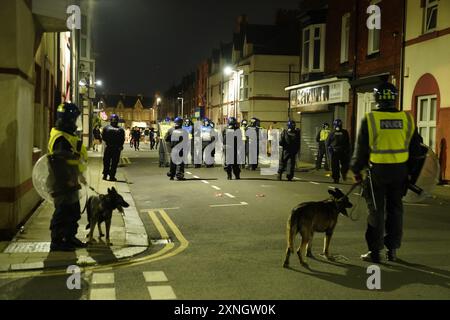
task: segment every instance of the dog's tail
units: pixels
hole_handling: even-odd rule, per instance
[[[87,208],[86,208],[88,224],[87,223],[85,230],[90,229],[90,223],[89,223],[91,219],[91,205],[92,197],[89,197],[87,203]]]
[[[297,232],[296,228],[296,224],[292,222],[294,212],[292,212],[287,222],[286,229],[287,248],[292,254],[294,251],[294,239],[295,235]]]

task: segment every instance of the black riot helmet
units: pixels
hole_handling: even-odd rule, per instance
[[[112,114],[110,118],[110,124],[114,127],[118,127],[118,124],[120,119],[118,115],[116,114]]]
[[[228,128],[233,129],[235,129],[237,126],[237,121],[235,117],[229,117],[228,120]]]
[[[296,127],[296,122],[292,120],[289,120],[287,123],[287,128],[290,130],[294,130]]]
[[[393,107],[395,103],[395,101],[398,95],[398,91],[396,87],[392,84],[387,82],[384,82],[374,89],[374,93],[375,99],[380,109],[381,108],[386,108]]]
[[[56,121],[56,125],[55,125],[57,129],[71,134],[75,132],[77,128],[76,122],[78,117],[81,113],[78,107],[72,103],[66,102],[59,105],[57,109]]]
[[[248,121],[245,119],[244,118],[241,122],[241,127],[246,128],[248,125]]]
[[[252,127],[259,127],[260,125],[260,120],[258,118],[254,117],[253,116],[250,120],[250,122],[249,126]]]
[[[185,118],[184,121],[183,126],[186,127],[192,126],[193,123],[192,123],[191,119],[187,118]]]
[[[323,122],[322,129],[329,129],[329,123],[325,122],[324,124]]]
[[[177,128],[177,129],[182,127],[183,121],[184,120],[180,117],[176,117],[174,120],[175,128]]]

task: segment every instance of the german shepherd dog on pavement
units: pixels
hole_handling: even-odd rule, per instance
[[[294,239],[298,232],[301,236],[301,244],[297,251],[298,256],[302,265],[307,266],[305,253],[307,248],[307,256],[312,258],[312,243],[314,232],[325,232],[323,253],[327,259],[331,258],[329,251],[330,242],[335,226],[336,226],[339,213],[348,216],[346,208],[350,208],[353,206],[349,201],[348,197],[343,194],[337,187],[327,191],[332,197],[323,201],[309,202],[305,202],[300,204],[293,209],[287,223],[287,249],[283,267],[288,267],[290,254],[294,252]]]
[[[122,213],[124,212],[123,208],[129,207],[129,204],[125,201],[121,195],[119,195],[114,187],[108,189],[106,195],[102,195],[93,196],[89,197],[87,204],[87,212],[88,224],[85,229],[90,229],[88,236],[88,243],[92,243],[93,235],[96,225],[98,225],[100,239],[104,235],[101,229],[101,223],[105,221],[106,231],[106,245],[112,245],[110,242],[110,230],[112,215],[113,210],[117,209]]]

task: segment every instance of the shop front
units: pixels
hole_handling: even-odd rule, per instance
[[[318,145],[315,138],[322,126],[322,124],[326,122],[332,125],[333,120],[338,118],[342,120],[345,128],[347,117],[347,106],[349,102],[349,93],[350,85],[346,79],[332,78],[317,81],[299,84],[285,88],[290,94],[290,106],[293,119],[299,119],[302,138],[300,160],[302,161],[314,163],[316,158]]]

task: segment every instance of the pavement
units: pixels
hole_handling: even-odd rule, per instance
[[[138,212],[128,184],[127,179],[122,170],[118,170],[117,177],[118,181],[114,182],[102,180],[102,152],[89,152],[89,169],[86,174],[88,185],[101,194],[106,194],[108,188],[115,187],[125,200],[131,205],[125,209],[122,216],[116,209],[113,213],[110,238],[112,245],[108,247],[102,239],[98,238],[98,228],[94,234],[94,243],[83,249],[78,249],[74,252],[50,252],[50,234],[49,225],[54,209],[53,203],[44,200],[37,208],[31,217],[10,242],[0,242],[0,272],[7,272],[61,268],[66,268],[70,265],[87,266],[112,263],[130,258],[143,253],[149,248],[149,243],[147,233]],[[77,237],[84,242],[89,230],[84,230],[87,223],[85,211],[80,218]],[[83,209],[87,198],[96,193],[86,188],[81,192],[82,196],[80,202]],[[130,163],[128,159],[121,159],[122,164]]]
[[[88,184],[100,193],[107,193],[107,188],[115,187],[118,191],[131,206],[125,209],[124,216],[115,211],[113,215],[111,230],[111,246],[107,246],[102,240],[97,238],[95,243],[83,249],[79,249],[74,252],[50,252],[50,236],[49,225],[54,209],[53,204],[46,201],[42,202],[24,226],[10,242],[0,242],[0,272],[8,272],[34,270],[43,270],[55,268],[66,268],[70,265],[89,266],[100,264],[107,264],[129,259],[147,251],[151,244],[144,225],[136,207],[124,170],[119,170],[117,174],[118,182],[102,181],[102,165],[101,161],[102,153],[89,151],[90,160],[87,175]],[[450,202],[450,185],[440,185],[435,188],[432,197],[444,203]],[[316,171],[313,164],[301,162],[297,164],[297,171],[306,172],[323,179],[324,171]],[[85,213],[83,213],[79,225],[78,239],[85,239],[88,232],[85,228],[87,222]],[[85,193],[80,202],[83,208],[87,197],[95,193],[86,188]],[[130,165],[130,160],[126,156],[121,159],[121,165]],[[268,165],[268,162],[260,161],[264,165]]]

